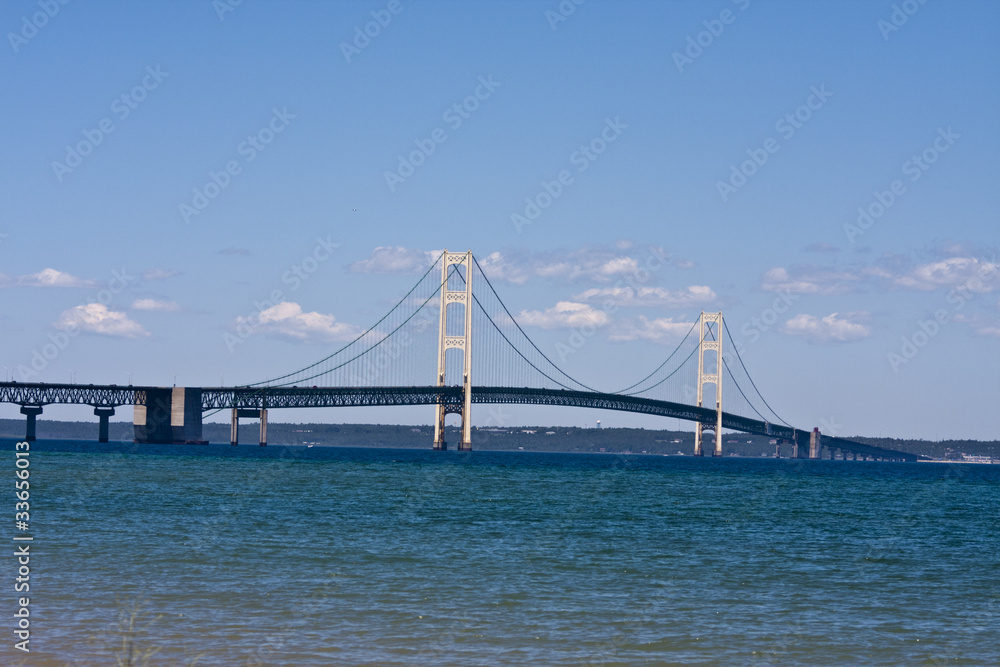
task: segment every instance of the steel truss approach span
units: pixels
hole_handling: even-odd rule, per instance
[[[71,404],[88,405],[96,407],[115,407],[129,405],[145,405],[148,392],[158,388],[141,386],[92,385],[32,383],[18,383],[0,383],[0,402],[36,406],[55,404]]]

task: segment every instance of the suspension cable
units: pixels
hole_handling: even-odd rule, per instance
[[[365,355],[373,350],[389,339],[412,319],[438,294],[437,290],[428,296],[420,306],[404,320],[384,337],[376,343],[370,347],[338,365],[321,372],[304,378],[300,378],[293,382],[303,382],[332,372]],[[277,385],[269,385],[279,387],[291,385],[291,381]],[[457,266],[452,266],[452,273],[456,272]],[[450,277],[450,275],[445,277],[444,285]]]
[[[684,337],[675,349],[658,367],[643,379],[630,386],[618,391],[612,393],[623,394],[644,382],[654,375],[667,364],[674,355],[678,352],[692,332],[697,324],[695,321]],[[657,385],[654,385],[648,389],[651,389],[661,383],[657,383]],[[677,370],[687,361],[686,359]],[[632,396],[636,394],[628,394]],[[642,390],[647,392],[648,390]],[[636,393],[642,393],[641,391]],[[676,373],[675,369],[674,373]]]
[[[780,417],[766,401],[757,387],[749,373],[743,361],[726,323],[724,319],[723,321],[725,332],[728,336],[733,348],[742,367],[757,394],[761,399],[765,405],[777,419],[785,425],[791,427],[791,425]]]
[[[494,328],[515,352],[526,362],[533,368],[545,377],[565,389],[573,390],[573,388],[558,381],[540,369],[532,362],[524,356],[524,355],[507,337],[494,321],[475,295],[473,295],[474,300]],[[597,393],[596,390],[586,387],[588,389]]]
[[[523,330],[497,293],[480,265],[473,254],[473,259],[476,265],[487,284],[505,312],[520,332],[528,341],[535,350],[554,368],[571,381],[584,388],[599,393],[603,393],[577,380],[569,375],[547,357]],[[487,312],[487,318],[492,319]]]
[[[766,418],[756,409],[746,396],[745,394],[733,375],[729,367],[727,362],[723,359],[724,366],[729,376],[749,407],[762,419],[760,420],[767,422]]]
[[[640,391],[628,394],[617,392],[624,396],[637,396],[652,390],[670,378],[681,370],[694,355],[698,351],[699,347],[695,347],[678,367],[672,372],[656,383],[647,388]]]
[[[251,383],[243,386],[247,387],[262,386],[260,385],[270,386],[270,383],[292,376],[310,369],[334,357],[348,348],[366,336],[370,333],[402,305],[423,281],[444,255],[443,251],[435,262],[434,262],[417,282],[398,303],[381,318],[364,332],[335,352],[305,367],[289,373],[273,378],[259,382]],[[307,379],[311,379],[318,376],[314,375]],[[421,308],[428,302],[425,301]],[[326,371],[329,372],[337,368]]]
[[[407,318],[378,342],[351,358],[336,366],[311,376],[280,384],[270,384],[274,380],[286,378],[313,367],[335,356],[355,343],[369,333],[392,312],[401,305],[424,279],[438,262],[435,262],[421,278],[418,282],[396,306],[364,333],[336,352],[317,362],[297,371],[280,376],[267,381],[268,385],[262,386],[263,382],[254,383],[246,385],[234,386],[233,389],[258,387],[254,396],[261,396],[269,387],[283,387],[288,386],[294,382],[302,382],[331,373],[375,349],[390,338],[422,310],[432,298],[437,295],[450,277],[446,276],[441,286],[427,297],[421,305]],[[211,416],[226,408],[220,408],[205,415]],[[456,272],[457,267],[453,266],[452,273]]]

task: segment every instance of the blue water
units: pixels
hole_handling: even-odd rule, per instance
[[[114,665],[124,637],[139,651],[155,649],[150,665],[700,665],[758,664],[883,665],[1000,665],[1000,466],[712,458],[284,447],[174,446],[38,442],[31,449],[32,635],[29,665]],[[4,616],[14,613],[14,560],[3,558]],[[0,646],[0,664],[17,664],[10,631]],[[7,440],[4,475],[14,482],[13,440]],[[139,605],[131,636],[117,624]]]

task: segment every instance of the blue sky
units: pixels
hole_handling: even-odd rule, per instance
[[[1,8],[4,148],[0,174],[0,370],[20,380],[198,385],[251,382],[316,359],[357,327],[365,328],[411,285],[428,252],[447,248],[489,257],[504,298],[543,348],[551,350],[584,321],[599,324],[585,351],[566,362],[575,373],[608,387],[643,376],[677,341],[677,330],[704,310],[722,310],[764,395],[786,420],[843,434],[996,439],[1000,368],[1000,266],[998,256],[1000,113],[1000,7],[990,2],[582,2],[241,2],[16,2]],[[628,414],[525,409],[509,413],[512,422],[677,427]],[[430,422],[431,410],[286,413],[271,419]],[[245,343],[230,351],[224,337],[276,288],[286,305]],[[598,304],[655,251],[671,257],[637,292],[612,294],[623,306],[610,316]],[[565,172],[559,195],[527,225],[526,207]],[[45,416],[92,419],[83,408],[51,407]],[[418,167],[400,169],[400,158],[422,147]]]

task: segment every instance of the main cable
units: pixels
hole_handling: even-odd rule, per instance
[[[778,420],[786,426],[791,427],[791,425],[780,417],[767,402],[764,398],[754,382],[745,365],[726,323],[723,318],[723,323],[725,332],[729,338],[738,359],[746,375],[757,394],[760,397],[764,404]]]
[[[474,262],[480,273],[506,314],[529,343],[550,365],[571,381],[588,390],[598,393],[603,393],[577,380],[569,375],[547,357],[523,330],[499,296],[489,280],[475,256],[473,255]],[[487,317],[492,321],[490,315],[486,313]],[[562,383],[557,383],[563,386]]]
[[[364,332],[335,352],[314,363],[295,371],[259,382],[251,383],[242,386],[247,387],[262,386],[271,386],[270,383],[287,378],[310,369],[332,358],[363,338],[370,333],[402,305],[424,280],[441,259],[445,253],[443,251],[438,258],[428,269],[425,273],[402,299],[387,313]],[[336,367],[317,375],[302,379],[304,380],[311,379],[340,368]],[[430,299],[429,297],[415,312],[419,312]]]
[[[619,394],[623,394],[633,388],[641,384],[657,373],[680,349],[693,331],[698,322],[694,322],[688,332],[675,349],[658,367],[643,379],[630,386],[618,391],[611,393]],[[635,395],[639,393],[643,393],[661,384],[662,381],[644,390],[629,395]],[[667,376],[664,380],[670,377],[686,363],[686,359],[674,372]]]

